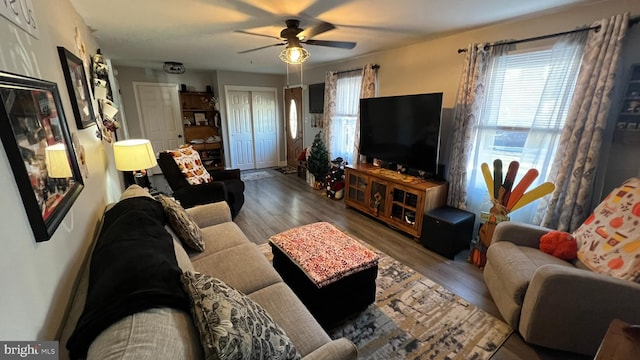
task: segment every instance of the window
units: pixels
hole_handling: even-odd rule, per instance
[[[479,166],[486,161],[492,169],[494,159],[501,159],[503,164],[503,175],[505,175],[511,161],[519,161],[519,170],[514,183],[514,187],[529,169],[536,168],[540,174],[531,188],[545,181],[556,151],[558,147],[558,143],[569,109],[581,60],[582,49],[580,45],[567,44],[563,42],[556,45],[551,49],[504,55],[496,58],[491,65],[484,103],[481,107],[478,126],[472,154],[467,169],[469,176],[467,194],[469,207],[475,211],[488,211],[492,205]],[[535,205],[510,215],[513,219],[532,223],[535,213]]]
[[[330,153],[332,158],[342,157],[345,162],[353,163],[353,158],[356,122],[358,114],[362,76],[361,72],[347,72],[349,73],[339,74],[336,85],[336,110],[331,122],[332,130],[332,140],[330,143]]]
[[[297,125],[298,125],[297,106],[295,99],[291,99],[290,101],[289,110],[289,123],[290,135],[291,139],[295,140],[297,137],[298,132]]]

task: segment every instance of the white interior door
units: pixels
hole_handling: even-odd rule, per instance
[[[244,170],[277,166],[278,162],[278,146],[277,105],[275,89],[271,91],[263,91],[259,89],[226,89],[229,144],[231,167]]]
[[[253,150],[253,139],[252,120],[250,98],[250,91],[230,91],[227,95],[228,102],[229,134],[230,140],[229,144],[232,168],[238,168],[244,170],[255,168]]]
[[[277,141],[276,99],[275,93],[271,92],[253,92],[252,97],[254,145],[255,149],[255,167],[260,168],[273,167],[278,165]]]
[[[134,90],[138,111],[138,116],[141,124],[142,136],[150,141],[156,153],[165,150],[174,149],[178,147],[183,143],[183,139],[178,92],[178,84],[134,83]],[[151,169],[151,174],[156,173],[161,173],[161,169],[157,166]]]

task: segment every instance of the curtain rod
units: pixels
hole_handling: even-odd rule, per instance
[[[360,71],[364,68],[355,68],[353,69],[341,71],[338,71],[334,72],[335,75],[352,72],[359,71]],[[381,65],[375,64],[371,67],[375,70],[379,69]]]
[[[551,34],[528,38],[517,40],[495,43],[490,43],[485,45],[485,50],[489,47],[497,45],[513,45],[521,43],[542,40],[569,34],[593,30],[598,32],[602,26],[598,25],[596,26],[568,31]],[[640,16],[629,19],[629,28],[636,24],[640,22]],[[460,54],[461,53],[467,52],[467,48],[461,48],[456,51]]]

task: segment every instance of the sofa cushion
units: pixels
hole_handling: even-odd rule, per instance
[[[232,222],[224,223],[204,228],[201,228],[202,235],[205,247],[205,252],[194,252],[190,254],[192,261],[196,261],[201,258],[206,257],[213,253],[228,249],[236,246],[251,243],[238,226]]]
[[[526,290],[533,275],[540,266],[548,264],[555,264],[572,267],[573,265],[570,263],[538,250],[537,248],[532,248],[524,246],[519,246],[507,241],[501,241],[493,244],[488,248],[487,255],[487,262],[493,264],[496,272],[500,277],[500,281],[504,290],[504,294],[511,297],[516,304],[521,305],[523,301]]]
[[[199,332],[206,359],[246,359],[258,357],[268,359],[301,359],[292,343],[285,333],[259,304],[239,292],[218,279],[203,274],[187,272],[181,277],[184,288],[190,296],[192,314]]]
[[[183,272],[190,271],[195,271],[193,265],[189,256],[182,245],[178,238],[173,232],[170,227],[167,226],[166,229],[171,235],[173,239],[173,244],[177,262],[179,267]]]
[[[196,271],[202,272],[222,280],[226,283],[244,293],[247,294],[270,285],[277,282],[281,282],[282,279],[255,244],[251,243],[247,243],[201,257],[192,261]]]
[[[631,178],[615,189],[596,207],[594,211],[580,227],[573,233],[579,244],[578,259],[593,271],[623,279],[640,282],[640,178]]]
[[[213,179],[202,163],[198,152],[190,145],[184,145],[177,149],[166,151],[170,154],[189,184],[194,185],[211,182]]]
[[[251,293],[247,295],[259,304],[269,313],[276,323],[282,327],[296,347],[299,353],[304,357],[316,349],[331,341],[330,338],[295,294],[285,283],[279,282]]]
[[[193,250],[200,251],[204,251],[204,243],[202,239],[202,234],[199,227],[182,206],[174,200],[164,195],[159,195],[159,200],[161,203],[171,226],[182,242]]]
[[[87,359],[105,360],[169,359],[181,360],[203,359],[202,348],[190,314],[184,311],[167,308],[157,308],[148,310],[130,315],[115,323],[101,333],[93,342],[88,350]]]

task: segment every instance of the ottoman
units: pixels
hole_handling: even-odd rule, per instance
[[[273,266],[287,284],[292,289],[321,325],[327,328],[353,314],[361,311],[375,301],[376,281],[378,269],[378,256],[358,242],[327,222],[318,222],[289,230],[273,236],[269,239],[273,254]]]

